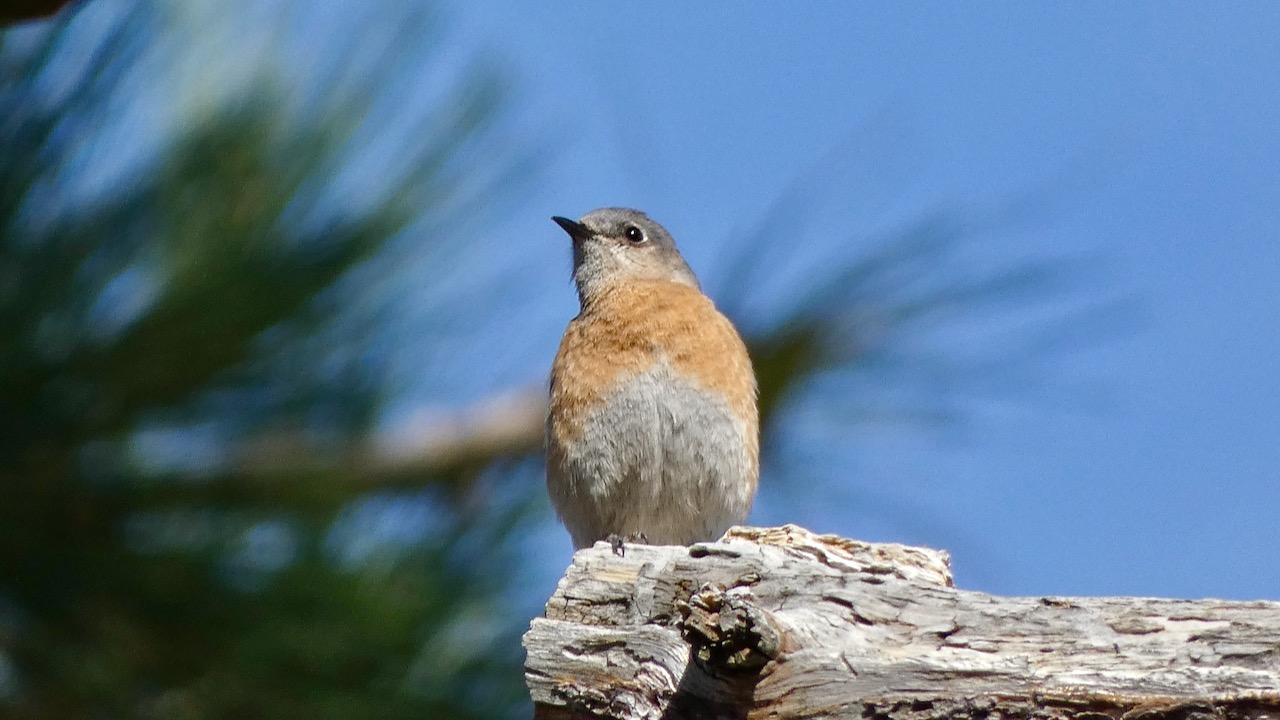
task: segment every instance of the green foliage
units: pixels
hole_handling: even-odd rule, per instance
[[[430,534],[385,544],[351,561],[342,549],[367,528],[334,521],[374,505],[449,508],[458,498],[431,486],[464,484],[456,477],[419,477],[417,492],[368,497],[350,489],[352,468],[305,473],[285,488],[233,477],[238,494],[218,494],[211,471],[230,442],[265,428],[288,427],[321,446],[347,442],[366,430],[379,404],[379,359],[369,343],[370,317],[347,310],[370,286],[368,267],[392,251],[396,235],[425,217],[447,225],[447,207],[467,201],[457,192],[460,157],[487,141],[500,114],[500,94],[491,78],[470,72],[420,122],[418,142],[401,150],[402,173],[378,178],[378,193],[345,203],[335,178],[348,167],[369,106],[388,90],[386,77],[325,78],[330,93],[301,112],[288,104],[290,89],[267,69],[241,94],[174,130],[155,118],[127,135],[143,159],[127,169],[104,169],[104,130],[131,94],[147,95],[137,70],[173,28],[145,1],[109,23],[104,34],[73,18],[54,28],[0,35],[0,457],[0,661],[0,708],[16,717],[492,717],[512,712],[523,695],[516,638],[524,619],[505,619],[490,607],[509,558],[501,531],[513,520],[442,511]],[[177,447],[178,456],[204,452],[209,462],[178,463],[157,480],[138,441],[149,434]],[[405,29],[430,38],[428,17],[408,16]],[[483,637],[465,638],[456,628],[487,628]]]

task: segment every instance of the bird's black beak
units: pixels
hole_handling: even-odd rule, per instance
[[[560,216],[553,216],[552,220],[562,227],[574,240],[582,240],[590,236],[591,232],[587,227],[576,221]]]

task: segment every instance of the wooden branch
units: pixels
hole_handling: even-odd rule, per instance
[[[265,436],[231,451],[231,466],[236,474],[268,480],[324,472],[335,472],[361,478],[360,482],[373,486],[389,485],[406,478],[416,480],[426,475],[448,473],[467,465],[485,466],[500,457],[525,455],[541,449],[547,408],[547,392],[539,387],[518,389],[484,399],[470,406],[450,410],[425,407],[388,431],[334,451],[322,452],[295,433],[286,432]]]
[[[525,636],[526,676],[538,718],[862,718],[866,720],[980,720],[1002,718],[1097,720],[1223,720],[1280,718],[1280,603],[1132,598],[1000,597],[953,588],[947,554],[930,549],[863,543],[786,526],[779,528],[734,528],[720,541],[685,548],[627,545],[625,557],[613,554],[606,543],[578,552],[545,611]]]
[[[163,458],[146,458],[142,464],[153,481],[120,490],[134,493],[131,504],[146,507],[178,504],[213,503],[299,509],[328,510],[346,503],[362,492],[421,488],[426,484],[448,482],[463,490],[479,472],[501,458],[521,458],[541,450],[547,403],[545,389],[525,388],[508,392],[456,410],[424,408],[391,429],[344,444],[320,446],[301,429],[280,429],[225,449],[225,457],[201,469],[198,482],[190,482],[189,470]]]

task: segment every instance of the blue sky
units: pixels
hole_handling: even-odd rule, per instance
[[[521,317],[532,337],[498,383],[540,380],[564,322],[577,311],[567,277],[568,251],[548,215],[576,215],[603,204],[639,206],[672,229],[699,276],[714,279],[718,260],[790,185],[815,178],[814,215],[790,242],[818,252],[839,233],[945,207],[991,208],[1026,194],[1046,199],[1033,221],[974,238],[970,263],[1059,257],[1095,259],[1089,292],[1123,299],[1124,317],[1078,349],[1043,364],[1039,384],[1016,401],[975,398],[962,434],[892,431],[851,434],[831,440],[848,459],[849,494],[764,493],[753,521],[790,522],[855,537],[926,544],[950,549],[961,586],[1009,594],[1117,594],[1280,598],[1280,187],[1280,5],[1257,3],[811,3],[770,7],[738,3],[466,3],[454,0],[448,14],[463,44],[489,53],[508,69],[523,131],[556,147],[546,179],[529,200],[487,232],[518,238],[513,266],[533,294]],[[568,539],[553,528],[540,541],[564,544],[556,566],[568,560]]]

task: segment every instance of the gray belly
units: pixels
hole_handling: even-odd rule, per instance
[[[754,464],[747,452],[746,424],[732,413],[725,401],[676,376],[664,365],[628,380],[611,394],[611,400],[588,418],[582,437],[564,452],[562,466],[548,469],[548,488],[552,501],[579,548],[614,534],[624,536],[641,532],[653,544],[684,544],[717,538],[730,526],[745,521],[754,493]]]

